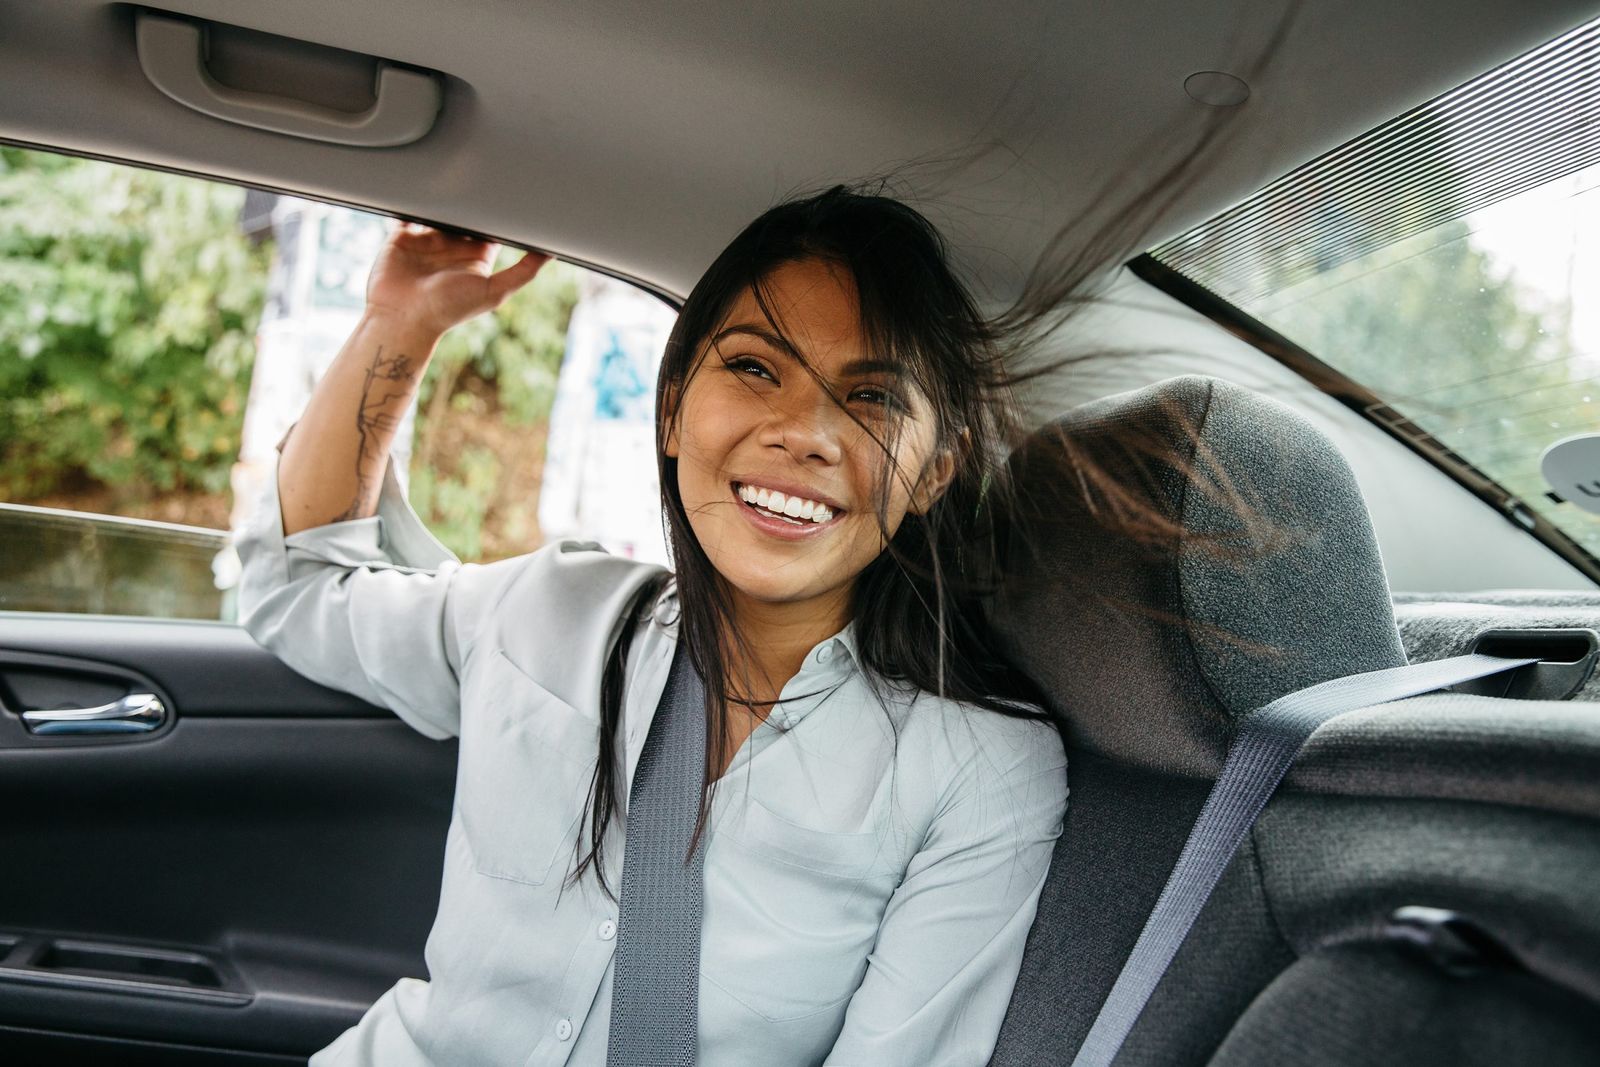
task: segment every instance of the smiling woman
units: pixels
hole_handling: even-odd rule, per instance
[[[671,421],[665,455],[677,462],[678,488],[696,540],[730,588],[742,620],[757,614],[813,619],[836,630],[850,619],[853,579],[882,551],[908,513],[925,513],[949,482],[954,462],[948,449],[938,449],[936,419],[921,389],[892,393],[892,364],[869,360],[854,283],[846,270],[831,262],[814,258],[780,264],[764,281],[762,301],[751,288],[741,293],[727,313],[728,324],[702,350]]]
[[[286,443],[270,495],[242,544],[244,625],[301,673],[390,707],[427,735],[461,737],[459,785],[439,912],[429,944],[430,981],[404,979],[316,1063],[610,1063],[722,1064],[985,1063],[994,1046],[1065,807],[1062,741],[1019,675],[1008,672],[974,606],[984,572],[976,551],[1000,477],[999,454],[1012,417],[990,330],[948,268],[937,232],[916,212],[887,198],[838,189],[773,208],[739,235],[690,294],[667,346],[658,384],[659,466],[674,573],[568,542],[488,566],[457,565],[407,508],[386,458],[394,427],[444,329],[501,302],[543,265],[537,254],[494,274],[492,245],[415,227],[396,233],[373,272],[366,313]]]

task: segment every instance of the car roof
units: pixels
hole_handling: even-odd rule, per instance
[[[786,193],[887,173],[941,224],[984,294],[1011,293],[1051,232],[1089,211],[1109,180],[1116,198],[1138,191],[1214,112],[1183,92],[1190,73],[1220,69],[1247,77],[1253,91],[1230,136],[1187,193],[1149,222],[1146,240],[1167,236],[1225,207],[1297,164],[1583,21],[1594,5],[1560,0],[1346,0],[1340,3],[1004,0],[989,3],[859,2],[642,4],[608,0],[562,3],[280,0],[267,6],[234,0],[181,0],[166,10],[427,67],[447,75],[444,109],[434,130],[416,144],[375,151],[314,142],[234,126],[182,109],[145,80],[134,51],[132,8],[90,0],[0,0],[0,137],[245,180],[459,226],[559,252],[681,295],[741,224]]]

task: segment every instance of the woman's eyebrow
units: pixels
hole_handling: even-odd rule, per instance
[[[797,360],[803,361],[803,358],[790,342],[775,331],[757,324],[740,324],[727,327],[717,333],[712,339],[712,346],[718,346],[727,337],[737,335],[753,337]]]

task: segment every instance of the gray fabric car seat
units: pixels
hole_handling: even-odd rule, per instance
[[[1236,720],[1250,710],[1319,681],[1405,663],[1375,537],[1352,475],[1332,442],[1283,405],[1222,381],[1191,375],[1086,405],[1037,435],[1012,459],[1026,510],[1007,538],[1008,580],[990,611],[1014,664],[1035,679],[1067,725],[1070,795],[1064,827],[993,1064],[1070,1064],[1151,909],[1220,766]],[[1512,701],[1445,692],[1346,715],[1318,730],[1236,857],[1116,1060],[1119,1065],[1435,1063],[1600,1063],[1600,716],[1591,705]],[[1105,521],[1125,512],[1131,488],[1168,527],[1137,538]]]

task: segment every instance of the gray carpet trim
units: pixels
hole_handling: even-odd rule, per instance
[[[1451,604],[1455,603],[1515,607],[1588,610],[1600,617],[1600,590],[1588,591],[1519,589],[1463,592],[1437,592],[1421,593],[1397,591],[1392,595],[1395,604]]]
[[[1600,819],[1600,709],[1592,703],[1502,700],[1441,692],[1351,713],[1323,726],[1313,736],[1285,780],[1285,791],[1338,796],[1403,797],[1474,800]]]

